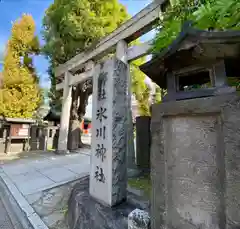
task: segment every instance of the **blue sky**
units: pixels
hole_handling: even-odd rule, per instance
[[[24,13],[28,13],[32,15],[36,23],[37,34],[40,36],[41,26],[42,19],[45,11],[54,0],[1,0],[0,3],[0,53],[4,50],[6,43],[10,35],[11,29],[11,22],[14,22],[18,18]],[[34,63],[41,78],[41,82],[42,86],[46,86],[48,83],[48,76],[46,71],[48,67],[48,62],[42,55],[34,59]],[[124,4],[127,8],[128,12],[132,15],[134,15],[142,9],[152,1],[150,0],[120,0],[120,2]],[[148,38],[151,34],[142,39],[144,40]],[[41,40],[41,44],[45,41]]]

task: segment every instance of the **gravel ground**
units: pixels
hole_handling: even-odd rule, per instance
[[[8,215],[6,209],[5,209],[3,204],[0,198],[0,229],[14,229],[14,228]]]

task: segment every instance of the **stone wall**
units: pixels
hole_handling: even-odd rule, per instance
[[[167,228],[203,228],[207,229],[218,228],[224,228],[235,229],[240,227],[240,159],[239,155],[240,143],[240,97],[234,94],[229,95],[165,103],[153,106],[151,127],[152,133],[151,159],[152,173],[152,194],[151,207],[152,229]]]

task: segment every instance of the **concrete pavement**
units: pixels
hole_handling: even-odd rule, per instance
[[[82,154],[56,155],[49,153],[49,155],[45,155],[44,157],[31,160],[31,158],[23,159],[18,160],[13,163],[5,164],[1,166],[2,172],[6,174],[10,179],[17,187],[24,196],[32,194],[36,192],[51,188],[76,179],[89,172],[90,166],[90,155]]]
[[[13,225],[7,212],[2,202],[1,197],[0,200],[0,229],[14,229]]]
[[[7,187],[7,191],[5,188],[5,196],[8,196],[7,199],[12,198],[11,202],[17,201],[16,203],[21,209],[14,213],[20,216],[20,211],[23,212],[29,222],[37,228],[47,229],[47,227],[40,218],[31,205],[31,201],[38,196],[39,193],[74,181],[88,175],[90,170],[90,149],[81,149],[80,153],[76,153],[67,155],[56,155],[51,152],[40,153],[35,153],[33,157],[29,156],[25,158],[22,158],[5,163],[4,162],[0,163],[0,185]],[[2,213],[6,212],[5,209],[0,207],[0,214],[2,218],[3,225],[6,224],[8,218],[7,215]],[[5,229],[0,223],[0,229]],[[7,229],[12,229],[9,225]]]

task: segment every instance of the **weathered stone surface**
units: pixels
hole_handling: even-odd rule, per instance
[[[76,184],[69,200],[68,209],[68,222],[70,229],[128,229],[128,216],[130,212],[137,208],[148,210],[148,203],[144,201],[142,202],[136,195],[132,194],[128,195],[128,200],[119,205],[111,208],[103,205],[98,202],[91,197],[88,190],[89,186],[89,179],[83,179],[80,183]]]
[[[68,150],[59,150],[57,148],[54,152],[55,154],[60,155],[65,155],[70,154],[70,151]]]
[[[121,202],[126,199],[127,179],[127,166],[126,155],[127,149],[128,117],[127,88],[128,66],[124,63],[116,58],[112,58],[96,66],[95,71],[95,75],[93,78],[93,91],[92,140],[92,151],[90,181],[90,194],[96,199],[108,206],[113,206]]]
[[[36,212],[50,229],[66,229],[68,228],[66,222],[66,214],[68,210],[68,202],[73,186],[79,181],[74,181],[58,187],[34,194],[30,195],[27,196],[27,199]]]
[[[46,224],[46,226],[47,224],[49,228],[53,228],[57,226],[55,225],[57,225],[59,221],[62,221],[64,217],[63,216],[62,212],[55,212],[51,214],[42,218],[42,219]]]
[[[73,150],[77,150],[79,147],[80,142],[79,139],[81,138],[81,134],[80,123],[78,120],[70,120],[70,128],[68,138],[68,149],[72,151]],[[72,110],[71,112],[73,112]]]
[[[151,160],[153,190],[151,203],[152,225],[152,229],[167,228],[189,229],[198,228],[212,229],[213,228],[224,228],[233,229],[240,228],[240,191],[239,187],[240,179],[240,159],[239,155],[240,143],[240,97],[234,94],[229,95],[164,103],[153,106],[151,127],[152,133]]]
[[[35,202],[32,205],[36,212],[42,217],[47,216],[53,213],[54,211],[55,210],[61,206],[64,198],[69,198],[68,197],[69,195],[66,197],[64,191],[67,191],[62,188],[53,188],[53,189],[46,191],[42,192],[42,194],[40,198]],[[68,193],[70,193],[69,191]]]
[[[0,228],[3,229],[14,229],[14,227],[7,212],[7,211],[4,206],[1,199],[3,197],[0,197]]]
[[[42,192],[39,192],[32,194],[25,196],[25,197],[30,205],[33,204],[33,203],[38,201],[42,196]]]
[[[150,218],[149,213],[143,210],[137,209],[136,209],[130,213],[128,217],[128,229],[150,229]]]

